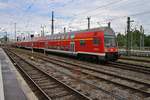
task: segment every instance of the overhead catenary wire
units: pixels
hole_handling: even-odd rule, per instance
[[[124,0],[116,0],[118,1],[113,1],[107,4],[103,5],[100,6],[86,11],[84,12],[79,13],[74,15],[75,16],[80,16],[82,14],[89,13],[98,9],[101,9],[109,6],[120,2]]]
[[[104,5],[102,5],[98,7],[94,8],[90,10],[85,11],[80,13],[74,14],[72,15],[72,19],[69,21],[72,22],[75,18],[76,20],[76,16],[77,17],[84,15],[86,13],[90,13],[98,9],[100,9],[113,5],[118,3],[122,1],[125,1],[123,0],[119,0],[111,2],[110,2]],[[68,24],[70,24],[69,22]],[[82,17],[80,17],[80,18],[81,18]],[[83,18],[84,18],[84,17],[83,16]]]
[[[26,12],[24,14],[28,12],[34,5],[37,0],[33,0],[33,2],[26,8],[24,12]],[[30,18],[30,16],[27,21],[27,24],[25,25],[26,29],[29,25],[29,23],[30,21],[28,20],[32,20]]]
[[[123,0],[117,0],[117,1],[114,1],[100,6],[93,9],[91,9],[91,11],[88,10],[87,13],[90,13],[98,9],[102,9],[107,7],[111,7],[111,5],[113,5],[119,3],[120,1],[123,1]],[[61,5],[61,7],[67,6],[67,5],[71,4],[72,1],[74,1],[74,0],[71,0],[65,3],[65,4]],[[74,17],[73,20],[70,21],[69,26],[70,26],[70,23],[72,23],[72,22],[74,19],[77,19],[77,18],[75,18],[75,17],[78,17],[78,16],[76,16],[77,14],[75,14],[73,15]],[[86,11],[85,12],[81,12],[81,13],[86,13]],[[82,14],[79,15],[79,16],[82,15]],[[60,9],[58,8],[58,9]],[[92,10],[94,10],[92,11]],[[84,14],[83,14],[84,15]],[[108,19],[108,18],[107,19]]]
[[[150,11],[143,11],[145,12],[141,12],[132,14],[125,16],[120,16],[109,20],[113,21],[116,20],[117,20],[121,18],[127,18],[127,16],[131,16],[135,17],[136,16],[140,16],[146,14],[150,14]],[[79,26],[85,25],[86,24],[83,24]],[[120,27],[119,24],[118,26]]]
[[[72,15],[75,16],[72,18],[73,19],[69,21],[71,22],[76,19],[78,19],[76,17],[79,16],[85,15],[83,14],[87,12],[88,13],[92,12],[93,8],[90,12],[89,10],[81,13],[76,14]],[[121,0],[115,3],[114,1],[107,4],[105,6],[103,5],[99,7],[95,8],[95,10],[101,8],[106,8],[109,4],[109,7],[114,4],[121,2],[120,1],[124,1],[122,0]],[[95,16],[100,14],[102,13],[98,13],[99,14],[91,15],[89,16]],[[120,17],[120,16],[119,15],[119,17]],[[122,17],[122,16],[121,15],[121,17]],[[125,17],[126,17],[126,16],[125,15]],[[80,17],[80,18],[81,18],[82,17]],[[115,17],[115,19],[116,19],[116,18]],[[69,24],[70,24],[70,23],[69,22]]]
[[[113,1],[113,2],[108,3],[108,5],[106,4],[105,5],[101,5],[101,7],[99,6],[99,8],[98,7],[91,9],[90,11],[87,11],[87,13],[92,13],[94,11],[98,9],[104,9],[104,8],[107,8],[108,6],[111,7],[111,5],[113,5],[118,3],[112,3],[116,1]],[[107,20],[114,21],[120,19],[120,18],[126,18],[127,16],[119,16],[119,17],[112,18],[113,19],[105,18],[107,23]],[[61,6],[66,6],[69,5],[72,1],[74,1],[74,0],[69,0],[68,2],[64,3],[64,5]],[[33,5],[32,4],[28,6],[27,9],[29,9],[29,10],[32,8]],[[84,16],[84,13],[86,13],[86,11],[85,12],[81,12],[81,14],[79,16]],[[134,16],[141,16],[141,15],[137,15],[135,14],[135,15],[133,15],[133,18]],[[74,18],[77,19],[78,16],[75,16]],[[117,0],[119,2],[124,0]],[[90,14],[89,16],[93,17]],[[69,22],[74,23],[72,21]],[[103,6],[106,6],[106,7],[103,7]],[[95,9],[95,10],[92,10]],[[81,18],[81,17],[78,17]],[[83,13],[83,14],[82,14]],[[145,15],[145,14],[144,14]],[[130,16],[130,15],[129,15]],[[96,22],[95,23],[96,23]]]

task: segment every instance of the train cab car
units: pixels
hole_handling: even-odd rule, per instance
[[[74,45],[75,43],[74,51],[79,55],[77,56],[86,55],[93,57],[94,59],[95,57],[100,61],[114,61],[118,59],[118,52],[117,43],[115,35],[115,33],[111,28],[107,27],[102,27],[100,28],[96,28],[84,31],[74,32],[75,36],[74,37],[74,43],[72,39],[72,41]]]
[[[108,61],[116,61],[118,58],[118,49],[117,42],[115,34],[112,29],[107,29],[106,31],[105,29],[104,36],[104,41],[105,55],[105,59]]]

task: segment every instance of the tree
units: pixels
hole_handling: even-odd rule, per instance
[[[144,34],[142,33],[138,30],[133,30],[135,31],[131,31],[129,34],[130,37],[131,35],[131,39],[130,43],[132,40],[132,48],[135,49],[140,48],[140,36],[141,36]],[[117,35],[117,38],[118,46],[122,48],[122,47],[126,47],[126,36],[128,35],[124,35],[120,33]],[[150,35],[148,36],[144,35],[144,46],[149,47],[150,47]]]
[[[5,42],[9,41],[9,38],[5,36],[1,38],[0,39],[1,43],[5,43]]]
[[[146,35],[144,41],[145,39],[144,44],[146,47],[150,47],[150,35],[147,36]]]
[[[132,32],[131,31],[132,41],[132,47],[133,49],[136,48],[140,47],[140,37],[142,34],[140,31],[136,30]]]
[[[124,35],[120,33],[117,35],[117,40],[119,48],[120,47],[125,47],[126,45],[126,39],[125,35]]]

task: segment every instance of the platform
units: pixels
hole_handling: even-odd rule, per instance
[[[17,70],[15,68],[9,58],[3,50],[4,49],[0,48],[0,100],[29,100],[29,98],[25,92],[24,90],[23,92],[22,86],[18,80],[16,73]],[[33,99],[35,100],[34,97],[33,95]],[[21,82],[22,84],[22,79]],[[32,100],[31,97],[30,99]]]

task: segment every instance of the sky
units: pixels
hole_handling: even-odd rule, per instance
[[[0,35],[1,37],[3,33],[3,31],[7,31],[10,37],[13,37],[15,28],[14,23],[16,23],[16,29],[18,33],[23,32],[33,32],[40,33],[41,29],[41,25],[45,26],[45,31],[49,34],[50,34],[51,28],[51,12],[54,11],[55,21],[54,20],[55,28],[55,33],[62,32],[63,32],[63,28],[66,27],[67,31],[74,30],[80,30],[87,29],[87,17],[91,17],[91,28],[98,27],[107,26],[107,22],[111,22],[111,26],[114,30],[116,33],[120,32],[124,35],[126,28],[127,16],[130,16],[132,21],[133,20],[135,21],[131,23],[131,28],[134,29],[136,28],[139,29],[140,25],[143,25],[145,32],[145,34],[150,35],[150,19],[149,21],[150,15],[150,0],[0,0]]]

